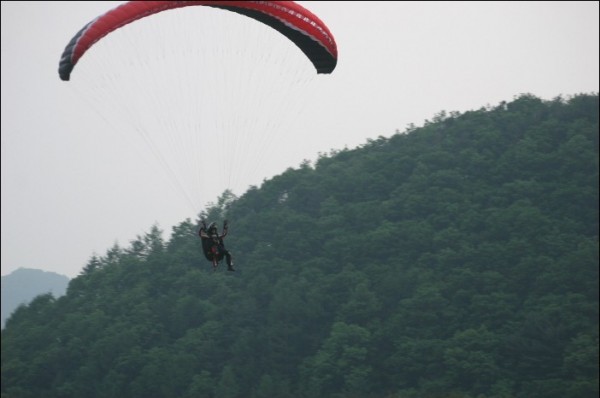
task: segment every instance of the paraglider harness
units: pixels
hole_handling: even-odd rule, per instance
[[[228,222],[226,219],[224,222],[223,228],[225,232],[223,235],[219,236],[216,225],[214,222],[210,224],[208,228],[207,228],[204,220],[201,220],[202,226],[198,235],[201,237],[203,250],[206,259],[212,263],[213,271],[216,271],[220,261],[222,261],[226,254],[224,248],[223,237],[227,234]],[[231,264],[228,264],[228,270],[233,271]],[[208,237],[202,237],[202,231],[204,231]]]

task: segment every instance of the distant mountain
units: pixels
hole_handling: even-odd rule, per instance
[[[56,273],[33,269],[20,268],[8,275],[1,277],[1,320],[3,329],[6,320],[17,307],[22,304],[27,304],[38,295],[48,293],[52,293],[55,298],[59,297],[65,294],[69,281],[68,277]]]

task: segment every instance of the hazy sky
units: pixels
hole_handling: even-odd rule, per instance
[[[157,223],[168,240],[172,226],[194,216],[228,187],[239,195],[247,188],[332,149],[353,148],[379,136],[390,136],[412,123],[418,126],[441,111],[465,111],[510,100],[526,92],[545,99],[582,93],[599,92],[599,2],[299,2],[326,22],[338,43],[339,63],[332,75],[315,75],[295,46],[279,50],[285,39],[276,32],[259,28],[251,34],[244,30],[260,24],[225,11],[197,21],[148,18],[153,25],[139,24],[140,31],[122,40],[116,31],[94,46],[76,67],[70,82],[60,81],[57,71],[59,58],[69,39],[88,22],[120,2],[1,2],[2,97],[1,140],[1,256],[2,276],[20,267],[41,269],[75,277],[93,254],[102,255],[116,242],[123,247]],[[137,61],[122,55],[162,52],[165,46],[172,52],[160,67],[145,59],[139,62],[146,72],[137,74]],[[238,61],[236,51],[267,42],[270,51]],[[137,86],[129,87],[119,81],[127,67],[134,73]],[[155,154],[141,133],[161,133]],[[179,34],[155,26],[185,29],[183,39],[168,36]],[[163,137],[170,137],[186,150],[170,149]],[[158,89],[175,92],[175,100],[157,94]],[[187,7],[201,13],[206,7]],[[209,26],[214,38],[202,30]]]

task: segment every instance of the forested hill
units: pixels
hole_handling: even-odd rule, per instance
[[[223,265],[215,273],[202,255],[195,220],[181,222],[165,239],[157,226],[125,247],[111,247],[104,256],[91,258],[80,276],[71,281],[66,296],[56,299],[47,294],[15,312],[2,332],[2,398],[55,397],[226,397],[261,398],[319,397],[444,398],[585,398],[598,396],[598,228],[599,102],[597,94],[545,101],[530,95],[462,114],[439,114],[431,121],[388,138],[373,139],[359,148],[327,153],[317,161],[289,170],[236,198],[226,194],[208,213],[209,220],[231,220],[227,246],[236,256],[236,273],[227,272]]]

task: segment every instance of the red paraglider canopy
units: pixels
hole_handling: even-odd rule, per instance
[[[145,17],[164,11],[189,6],[207,6],[224,9],[244,15],[264,23],[283,34],[299,47],[314,65],[318,73],[329,74],[335,69],[337,62],[337,48],[333,36],[327,27],[317,16],[293,1],[131,1],[121,5],[96,18],[81,29],[71,40],[62,54],[59,66],[59,75],[61,80],[68,81],[74,67],[87,50],[109,33],[123,26]]]

